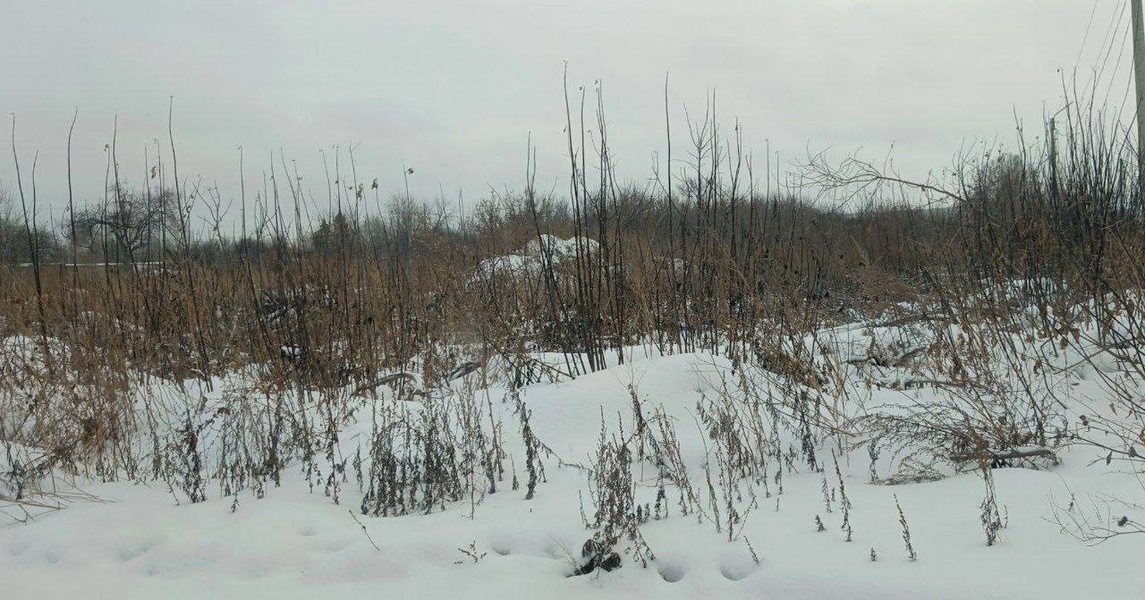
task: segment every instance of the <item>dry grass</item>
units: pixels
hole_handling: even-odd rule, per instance
[[[744,515],[740,480],[770,481],[782,490],[782,472],[801,457],[810,469],[821,469],[824,443],[841,449],[858,430],[877,443],[921,444],[944,458],[971,457],[980,462],[997,450],[1030,445],[1051,448],[1070,434],[1056,428],[1055,389],[1029,370],[1029,350],[1095,346],[1139,360],[1144,336],[1134,290],[1145,285],[1143,218],[1136,182],[1116,144],[1073,147],[1053,173],[1038,155],[964,162],[943,206],[886,205],[882,197],[930,196],[938,187],[907,182],[854,161],[837,168],[815,158],[808,170],[850,205],[800,202],[797,189],[771,190],[738,169],[744,160],[714,140],[715,123],[700,123],[695,138],[705,145],[673,188],[626,189],[613,182],[605,148],[599,149],[600,186],[590,186],[579,169],[569,203],[526,193],[492,198],[463,221],[400,197],[385,217],[361,217],[362,185],[346,210],[305,229],[281,226],[286,210],[260,196],[263,223],[242,243],[216,236],[191,239],[183,227],[169,244],[140,248],[153,259],[77,268],[35,259],[36,267],[4,266],[0,296],[0,443],[43,450],[0,477],[9,487],[52,471],[108,479],[162,480],[191,501],[202,500],[213,482],[229,497],[246,488],[264,494],[288,464],[301,463],[310,482],[335,500],[353,472],[367,493],[361,511],[377,515],[431,510],[504,487],[504,433],[486,406],[449,386],[459,374],[500,364],[509,388],[596,371],[628,345],[642,344],[664,353],[705,351],[730,358],[740,369],[723,380],[723,394],[699,406],[717,449],[705,491],[688,488],[682,511],[703,513],[731,537]],[[844,386],[844,369],[907,369],[919,384],[944,388],[947,401],[849,423],[840,415],[861,393]],[[854,321],[915,324],[929,335],[927,345],[900,356],[873,355],[850,366],[824,352],[816,331]],[[670,426],[650,414],[641,438],[602,438],[597,469],[627,469],[637,442],[655,444],[665,475],[688,487]],[[546,234],[587,240],[559,260],[543,247],[528,271],[480,275],[482,260],[516,251]],[[371,438],[354,457],[339,454],[338,434],[365,405],[375,418]],[[595,515],[601,553],[637,529],[628,515]],[[537,486],[542,443],[528,438],[527,407],[520,407],[530,490]],[[1114,438],[1091,439],[1133,460],[1132,429],[1105,427]],[[1086,322],[1130,324],[1116,339],[1079,339]],[[226,388],[223,403],[207,406],[202,393],[240,372],[243,384]],[[106,237],[75,258],[98,263],[113,257]],[[1122,384],[1115,397],[1131,415],[1142,415],[1133,387]],[[777,445],[779,426],[798,437],[804,445],[796,458]],[[422,412],[379,401],[422,399]],[[536,361],[537,351],[560,353],[564,365]]]

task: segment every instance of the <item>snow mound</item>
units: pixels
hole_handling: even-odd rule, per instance
[[[543,273],[545,264],[548,260],[554,269],[568,268],[576,260],[579,251],[581,256],[596,256],[600,249],[597,241],[584,237],[577,237],[566,239],[547,234],[543,234],[526,243],[522,248],[508,254],[484,259],[477,267],[470,281],[475,282],[494,277],[535,277]]]

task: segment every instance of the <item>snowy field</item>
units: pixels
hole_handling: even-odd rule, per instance
[[[20,503],[6,490],[0,530],[0,598],[448,598],[1000,598],[1142,598],[1145,580],[1140,564],[1145,535],[1117,536],[1102,543],[1078,538],[1123,516],[1139,523],[1144,489],[1130,462],[1106,461],[1104,452],[1061,435],[1048,444],[1058,460],[1015,461],[992,469],[940,460],[913,472],[906,457],[927,444],[875,444],[861,417],[960,400],[939,386],[909,385],[925,369],[871,365],[875,354],[911,355],[911,345],[933,343],[911,327],[852,326],[824,330],[809,345],[828,377],[814,390],[706,353],[661,356],[647,348],[630,348],[625,362],[588,375],[530,383],[515,393],[488,376],[491,365],[453,380],[446,390],[399,398],[398,386],[383,387],[367,401],[349,400],[335,451],[345,469],[336,475],[308,472],[299,460],[286,460],[279,485],[223,484],[216,477],[224,433],[200,421],[204,501],[192,503],[177,480],[101,483],[97,479],[44,474]],[[373,490],[361,482],[363,455],[379,434],[378,415],[423,417],[430,404],[443,405],[447,415],[458,406],[476,407],[486,446],[499,448],[499,456],[458,472],[460,494],[396,516],[362,515]],[[1090,361],[1078,367],[1079,348],[1056,353],[1062,367],[1038,384],[1055,393],[1055,427],[1067,428],[1110,393]],[[157,381],[148,390],[158,398],[201,397],[203,415],[223,415],[244,379],[240,374],[206,389]],[[610,518],[621,568],[584,573],[586,541],[608,538]],[[987,471],[996,485],[997,540],[988,547],[984,524]],[[37,449],[8,445],[5,468],[35,456]],[[791,396],[815,399],[816,413],[792,414]],[[527,500],[529,466],[537,470],[534,495]],[[625,450],[627,460],[608,462],[608,448]],[[619,497],[602,494],[601,481],[615,483]],[[625,475],[615,482],[606,472],[619,465]],[[533,355],[559,367],[560,355]],[[522,407],[531,433],[523,435]],[[910,528],[908,551],[902,517]]]

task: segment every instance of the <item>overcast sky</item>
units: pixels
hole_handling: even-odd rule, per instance
[[[879,158],[894,144],[896,164],[905,175],[919,176],[948,165],[959,147],[979,140],[1013,141],[1015,111],[1033,131],[1062,101],[1060,73],[1077,69],[1083,82],[1101,60],[1101,44],[1113,39],[1112,71],[1129,22],[1124,0],[579,0],[459,0],[323,2],[6,0],[0,30],[0,109],[16,116],[16,136],[27,190],[32,155],[39,150],[37,181],[41,203],[59,219],[65,196],[65,143],[73,111],[79,109],[72,154],[78,202],[100,197],[115,115],[122,176],[136,186],[143,180],[144,156],[159,138],[168,161],[166,122],[169,97],[174,97],[174,128],[181,174],[218,184],[224,200],[238,197],[239,147],[244,149],[248,189],[255,187],[272,151],[297,162],[310,192],[325,205],[321,150],[333,161],[334,147],[355,146],[359,181],[379,177],[384,197],[402,187],[402,162],[416,170],[409,183],[418,196],[477,199],[495,189],[523,187],[526,140],[531,131],[537,149],[539,188],[567,190],[562,71],[567,61],[571,86],[603,84],[611,140],[622,178],[641,182],[651,176],[653,156],[664,151],[663,78],[669,73],[677,155],[683,158],[684,108],[701,113],[707,93],[715,90],[726,132],[738,116],[746,143],[761,161],[768,142],[783,164],[829,146],[838,157],[860,148]],[[15,171],[7,148],[0,163],[0,186],[15,192]],[[1110,97],[1120,104],[1128,82],[1128,50]]]

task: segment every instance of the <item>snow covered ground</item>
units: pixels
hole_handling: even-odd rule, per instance
[[[1060,448],[1061,464],[1043,469],[994,468],[997,501],[1004,524],[997,544],[987,547],[980,517],[985,488],[982,472],[972,469],[935,481],[894,485],[872,482],[872,463],[864,445],[849,449],[834,436],[816,438],[819,472],[792,458],[799,440],[784,431],[782,446],[792,451],[758,481],[735,483],[726,499],[720,480],[719,451],[697,403],[720,398],[734,365],[705,353],[658,357],[637,349],[625,364],[567,381],[533,384],[520,391],[535,437],[552,452],[541,454],[545,475],[532,500],[525,500],[525,449],[517,430],[517,406],[503,388],[480,390],[503,423],[510,468],[523,484],[514,491],[507,475],[498,491],[474,502],[450,502],[445,509],[394,517],[362,516],[359,507],[363,492],[348,474],[339,505],[309,485],[298,467],[290,467],[281,485],[259,500],[248,490],[227,498],[208,486],[208,501],[193,504],[163,483],[82,483],[88,498],[70,500],[62,511],[0,503],[0,598],[519,598],[1000,598],[1141,598],[1145,592],[1145,572],[1139,570],[1145,536],[1123,536],[1098,545],[1082,543],[1058,524],[1064,514],[1108,519],[1106,497],[1141,502],[1143,484],[1116,461],[1108,465],[1092,447]],[[679,486],[665,485],[666,515],[660,510],[638,529],[655,557],[644,569],[620,540],[621,569],[576,576],[593,509],[590,472],[604,428],[608,440],[636,430],[633,392],[647,417],[660,411],[675,429],[680,455],[705,511],[681,515]],[[661,470],[649,459],[632,463],[636,505],[656,503]],[[866,407],[937,392],[876,387],[864,403]],[[349,453],[369,431],[369,416],[358,413],[356,424],[341,432],[341,444]],[[854,341],[859,332],[848,328],[834,337],[844,360],[872,346]],[[876,479],[891,478],[896,467],[886,451],[873,466]],[[1100,393],[1096,383],[1079,378],[1070,385],[1075,397]],[[895,497],[906,518],[917,560],[909,560]],[[843,530],[843,487],[850,506],[851,542]],[[743,516],[728,539],[726,507]],[[838,481],[831,451],[840,452]]]

